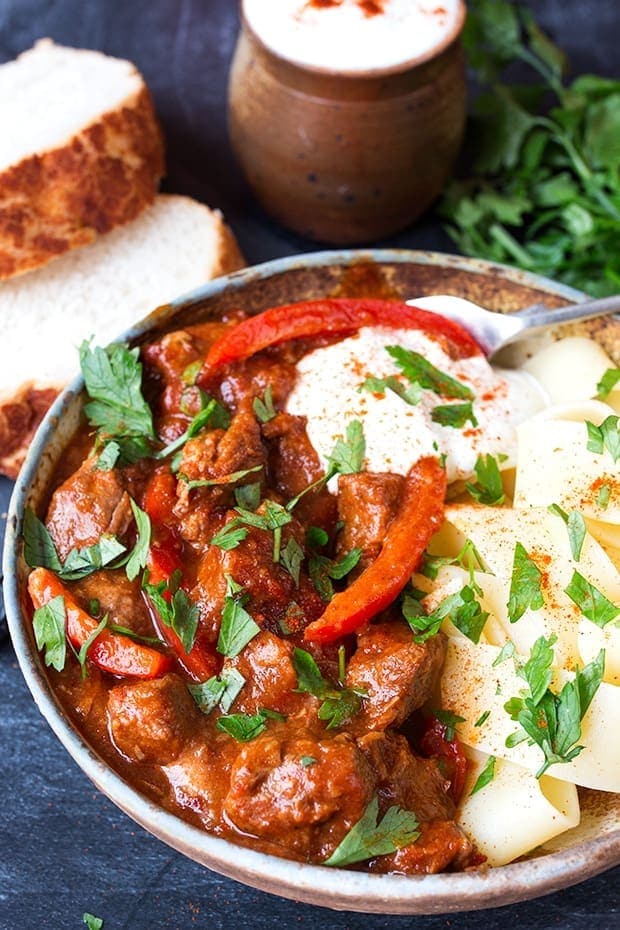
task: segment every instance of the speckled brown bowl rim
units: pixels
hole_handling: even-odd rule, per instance
[[[359,70],[330,68],[323,66],[311,65],[286,56],[279,52],[261,37],[257,33],[249,23],[243,8],[243,0],[238,0],[239,12],[242,27],[258,46],[277,60],[305,72],[336,78],[359,80],[380,78],[402,73],[437,58],[457,40],[461,34],[464,27],[467,15],[467,9],[465,0],[458,0],[459,5],[454,25],[450,32],[436,45],[426,52],[391,66]]]
[[[341,910],[391,914],[434,914],[494,907],[545,895],[587,879],[620,863],[620,829],[561,851],[485,871],[421,876],[377,875],[298,863],[247,849],[203,831],[158,806],[129,785],[94,752],[67,717],[53,693],[22,612],[19,585],[22,515],[30,497],[37,492],[37,478],[51,457],[48,447],[57,433],[59,419],[74,412],[84,383],[78,377],[56,401],[36,434],[10,502],[3,562],[5,604],[13,644],[23,674],[39,709],[72,758],[101,791],[144,828],[180,852],[222,874],[262,890],[305,902]],[[302,267],[350,266],[365,261],[386,264],[434,265],[489,276],[547,291],[551,295],[575,302],[585,298],[582,293],[540,277],[492,263],[429,252],[398,250],[345,250],[290,257],[255,266],[214,281],[178,299],[134,326],[120,338],[134,340],[172,319],[179,310],[204,299],[240,290],[250,281],[262,280]]]

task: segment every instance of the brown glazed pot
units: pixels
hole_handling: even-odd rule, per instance
[[[466,114],[466,89],[463,54],[459,38],[466,14],[463,3],[455,30],[429,57],[416,59],[394,69],[351,74],[301,67],[276,55],[259,40],[242,16],[242,27],[232,65],[229,87],[229,128],[233,148],[250,186],[265,210],[287,227],[307,237],[335,244],[351,244],[375,240],[400,230],[420,216],[441,192],[450,174],[462,140]]]

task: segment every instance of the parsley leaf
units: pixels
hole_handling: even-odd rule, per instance
[[[256,397],[253,402],[253,409],[256,416],[261,423],[265,423],[268,422],[276,416],[276,411],[273,404],[272,393],[272,389],[271,385],[268,385],[265,391],[263,399]]]
[[[473,411],[473,406],[471,402],[459,404],[438,405],[432,410],[431,419],[435,422],[445,427],[458,428],[464,427],[467,422],[471,422],[473,427],[478,427],[478,422]]]
[[[33,617],[33,626],[37,648],[45,651],[44,657],[45,665],[53,667],[57,671],[63,671],[66,660],[66,640],[65,636],[66,620],[66,613],[64,597],[60,595],[53,598],[46,604],[35,611]]]
[[[184,473],[179,473],[179,478],[187,485],[189,490],[204,487],[217,487],[234,483],[252,474],[262,470],[263,466],[259,465],[248,469],[241,470],[221,476],[208,479],[191,479]]]
[[[309,767],[317,763],[317,759],[311,756],[304,755],[300,759],[301,765],[305,768]]]
[[[261,491],[261,487],[260,482],[256,482],[250,484],[239,486],[234,489],[235,500],[238,506],[248,510],[255,511],[258,507],[260,503]]]
[[[349,551],[339,562],[314,552],[310,555],[308,566],[309,574],[316,591],[325,602],[330,602],[334,595],[334,588],[330,580],[341,580],[358,564],[363,551],[357,547]]]
[[[441,567],[449,565],[458,565],[470,573],[470,584],[474,586],[474,571],[486,571],[482,558],[475,545],[471,539],[467,539],[459,553],[455,556],[438,556],[432,555],[427,552],[424,553],[422,565],[419,569],[420,573],[432,580],[436,580]]]
[[[495,775],[495,767],[496,761],[495,756],[490,756],[470,792],[470,797],[472,796],[485,787],[492,781]]]
[[[587,449],[595,453],[602,454],[606,448],[615,463],[620,457],[620,438],[619,417],[616,415],[609,415],[598,427],[589,421],[585,420],[588,436]]]
[[[609,484],[603,484],[600,488],[597,495],[596,502],[599,507],[604,510],[608,507],[611,495],[611,488]]]
[[[281,553],[281,562],[283,566],[293,579],[296,587],[299,587],[301,565],[305,557],[304,551],[295,538],[291,536]]]
[[[85,912],[82,917],[83,923],[87,926],[88,930],[101,930],[104,923],[103,919],[97,917],[87,912]]]
[[[248,536],[248,529],[240,525],[237,519],[235,518],[228,522],[210,539],[209,544],[214,545],[225,551],[229,551],[237,547]]]
[[[557,636],[553,634],[547,639],[543,636],[539,637],[532,646],[529,657],[523,666],[517,668],[517,674],[527,682],[534,705],[538,704],[547,690],[552,680],[552,667],[554,659],[553,647],[557,641]]]
[[[214,676],[206,681],[199,684],[188,684],[188,689],[199,708],[206,715],[210,714],[219,704],[223,713],[227,714],[245,684],[245,678],[234,668],[223,669],[219,676]]]
[[[579,561],[587,530],[585,520],[580,512],[573,510],[569,514],[556,504],[553,504],[548,507],[549,512],[560,517],[566,523],[572,555],[575,561]]]
[[[446,728],[445,733],[445,740],[449,742],[454,740],[458,724],[463,722],[467,719],[449,710],[443,709],[438,709],[434,711],[434,715],[440,722],[444,724]]]
[[[414,634],[414,642],[421,644],[438,633],[443,621],[443,616],[434,614],[427,615],[424,610],[418,599],[408,593],[403,598],[401,607],[402,613],[410,628]]]
[[[217,721],[217,728],[229,735],[239,742],[247,742],[253,740],[266,730],[267,715],[262,710],[253,715],[240,713],[220,716]]]
[[[466,490],[477,502],[490,506],[497,506],[504,503],[505,497],[498,461],[492,454],[478,456],[474,469],[477,479],[477,484],[466,483]]]
[[[456,628],[477,645],[489,615],[488,612],[484,611],[476,597],[476,592],[472,586],[466,585],[457,593],[447,596],[435,609],[429,616],[439,621],[439,626],[445,618],[449,618]]]
[[[602,628],[615,619],[620,615],[620,606],[615,605],[610,601],[590,582],[575,570],[569,584],[564,590],[569,597],[579,608],[582,614],[593,623]]]
[[[95,629],[91,633],[83,643],[78,652],[77,658],[81,668],[81,673],[84,680],[87,677],[86,662],[89,650],[101,633],[108,625],[108,615],[106,614],[101,620]]]
[[[413,351],[407,350],[400,346],[386,346],[386,350],[403,373],[410,381],[419,384],[422,388],[429,389],[439,396],[473,401],[474,395],[471,389],[462,382],[439,370],[421,355]]]
[[[130,438],[140,440],[155,440],[151,411],[142,393],[142,366],[139,360],[139,350],[120,343],[110,345],[105,348],[97,347],[92,348],[89,341],[83,341],[79,350],[81,367],[87,392],[91,400],[84,406],[85,413],[91,425],[96,427],[108,438]],[[141,445],[143,454],[147,454],[148,444]]]
[[[206,427],[227,429],[230,424],[230,415],[226,408],[216,399],[209,396],[200,391],[202,408],[193,418],[185,432],[175,440],[156,453],[154,457],[160,460],[166,458],[176,452]]]
[[[60,560],[53,541],[46,527],[36,516],[30,508],[26,508],[24,516],[23,536],[24,542],[24,557],[29,567],[44,567],[56,573],[62,579],[68,581],[76,581],[106,567],[114,568],[122,564],[122,557],[126,551],[125,546],[112,536],[105,535],[93,546],[70,550],[63,566]]]
[[[600,398],[605,398],[613,391],[620,381],[620,368],[609,368],[604,373],[597,385],[597,393]]]
[[[514,656],[516,650],[513,642],[509,640],[502,647],[500,651],[495,659],[492,664],[494,667],[500,664],[513,656]]]
[[[329,468],[328,473],[332,478],[334,474],[350,474],[360,472],[363,468],[366,446],[361,420],[353,420],[347,424],[346,433],[346,440],[338,439],[331,454],[328,458]]]
[[[406,386],[394,376],[389,376],[386,378],[380,378],[369,376],[360,387],[358,391],[366,390],[374,394],[379,394],[384,395],[389,389],[409,405],[416,406],[420,402],[423,391],[422,387],[416,382]]]
[[[369,804],[361,818],[350,830],[329,858],[325,860],[324,865],[341,867],[364,861],[377,856],[389,854],[416,841],[419,836],[419,825],[413,812],[403,810],[396,806],[390,807],[380,821],[378,817],[379,807],[376,795]]]
[[[517,542],[515,548],[508,605],[508,617],[511,623],[517,622],[525,613],[528,609],[535,610],[541,609],[544,605],[544,600],[541,586],[542,572],[530,557],[522,544]]]
[[[478,728],[483,726],[484,724],[490,716],[491,711],[486,709],[474,723],[474,727]]]
[[[260,632],[260,628],[244,607],[249,597],[230,575],[226,576],[227,587],[217,646],[217,651],[228,657],[233,657],[239,654],[252,639]]]
[[[193,649],[199,618],[199,610],[197,605],[191,603],[185,591],[180,587],[181,571],[177,568],[168,580],[154,585],[145,580],[142,586],[156,610],[162,622],[173,630],[180,640],[187,654]]]
[[[551,765],[570,762],[585,748],[578,744],[581,734],[581,722],[602,681],[604,670],[604,650],[601,650],[595,660],[581,670],[576,670],[574,680],[566,682],[559,695],[547,689],[537,703],[532,697],[513,698],[504,706],[511,717],[519,722],[526,736],[516,733],[506,741],[510,747],[527,737],[543,751],[544,761],[535,776],[541,777]]]
[[[139,507],[131,497],[130,503],[136,524],[138,535],[135,545],[127,561],[126,568],[126,575],[131,582],[137,577],[141,570],[145,568],[147,561],[150,547],[151,537],[151,522],[148,514]]]
[[[362,692],[343,687],[337,688],[325,680],[316,662],[311,654],[302,649],[296,647],[293,654],[293,663],[298,679],[297,691],[311,694],[322,701],[317,713],[318,718],[327,722],[327,729],[334,729],[348,722],[360,710]]]
[[[112,470],[122,457],[127,461],[127,454],[122,454],[123,450],[119,441],[111,440],[104,444],[101,452],[99,453],[96,465],[96,470],[107,471]],[[148,451],[144,454],[148,455]]]

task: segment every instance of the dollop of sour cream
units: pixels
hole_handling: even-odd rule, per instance
[[[374,2],[354,0],[243,0],[242,9],[247,22],[263,43],[275,53],[301,66],[351,73],[391,68],[430,54],[455,31],[460,15],[460,0],[378,0]]]
[[[533,377],[525,372],[494,370],[483,355],[453,360],[437,341],[418,330],[366,327],[342,341],[311,351],[297,363],[297,380],[285,406],[289,413],[306,417],[308,436],[326,470],[336,441],[346,437],[347,426],[354,420],[361,421],[366,442],[364,469],[373,472],[389,472],[405,475],[420,457],[444,455],[448,482],[471,477],[479,454],[504,455],[503,467],[510,467],[516,460],[517,425],[544,408],[548,403],[544,392]],[[473,394],[472,407],[475,421],[457,427],[442,425],[431,418],[436,406],[464,403],[463,399],[441,397],[429,389],[423,390],[418,404],[412,405],[388,388],[383,394],[363,387],[367,379],[396,377],[405,388],[411,384],[385,348],[389,346],[399,346],[422,356],[436,368],[467,386]]]

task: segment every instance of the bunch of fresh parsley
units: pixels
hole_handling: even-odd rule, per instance
[[[503,0],[470,0],[464,40],[469,63],[483,91],[475,102],[466,144],[471,161],[472,176],[449,185],[438,210],[448,221],[447,232],[463,253],[520,266],[527,270],[553,277],[598,297],[617,292],[620,281],[620,81],[585,74],[570,83],[565,82],[566,59],[523,6]],[[527,64],[543,79],[528,85],[508,85],[501,80],[506,68],[517,61]]]

